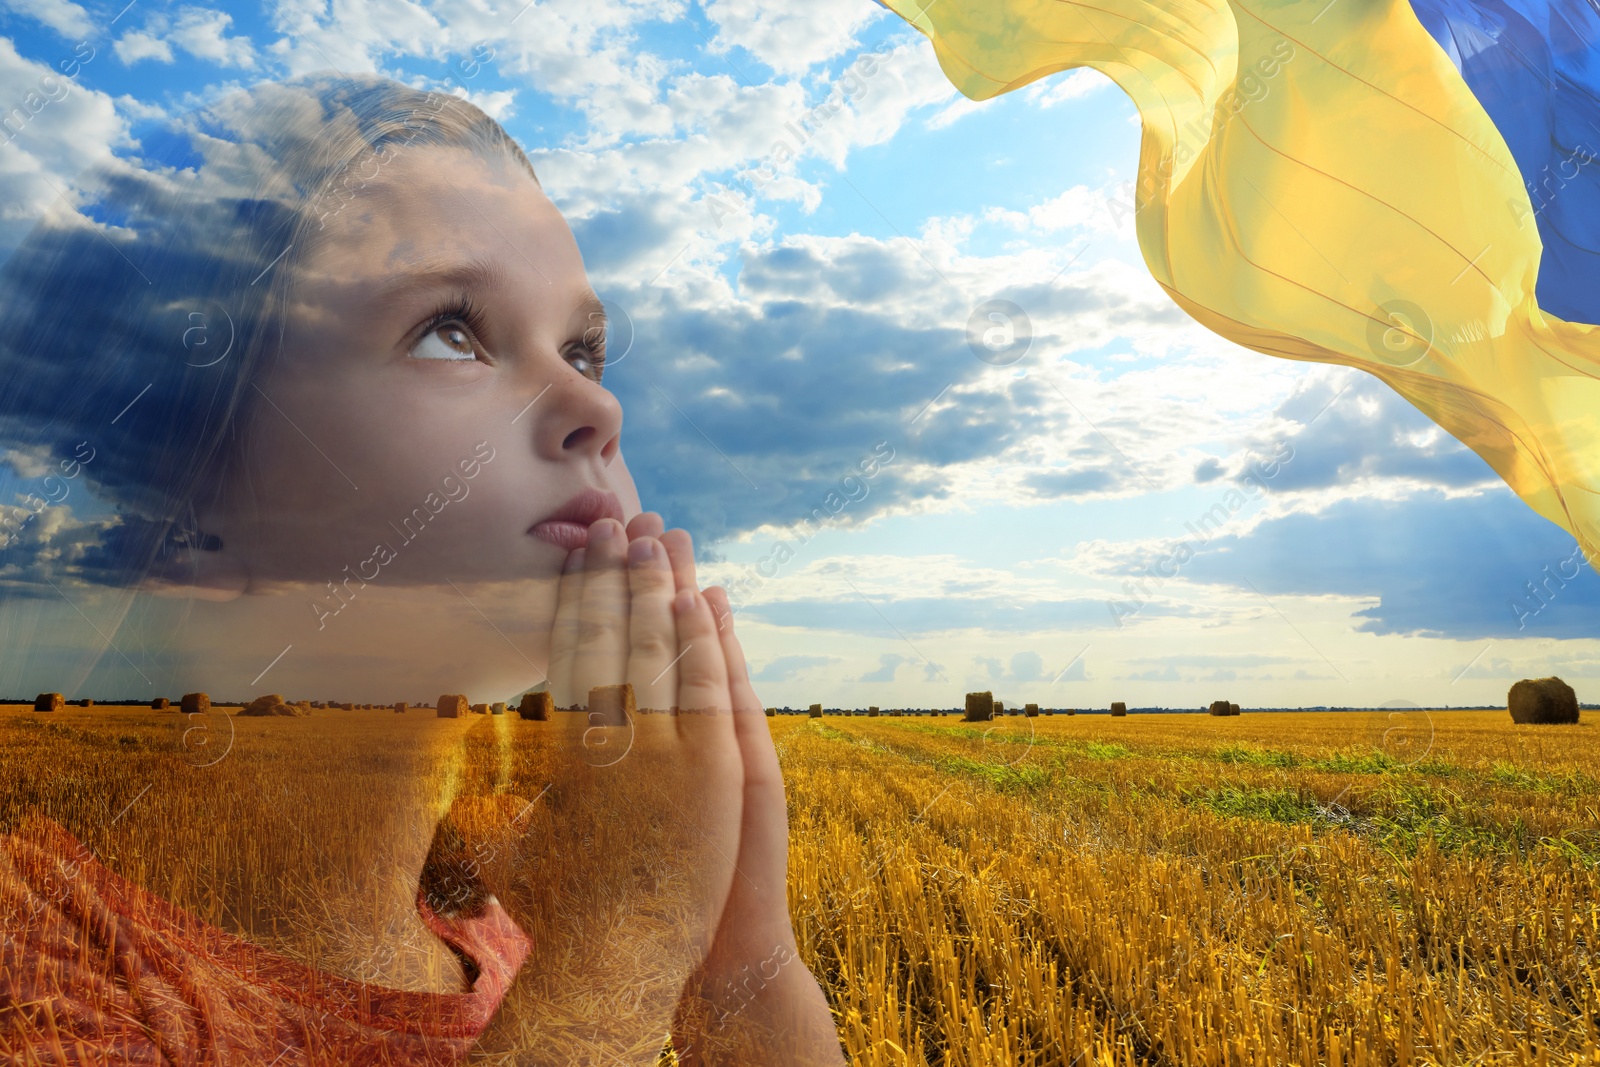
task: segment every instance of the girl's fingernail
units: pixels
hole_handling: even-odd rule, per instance
[[[570,551],[563,566],[563,574],[569,574],[577,571],[581,569],[584,563],[585,549],[581,547]]]
[[[696,592],[691,589],[686,589],[678,594],[673,602],[674,615],[683,616],[693,610],[696,605]]]
[[[648,563],[654,558],[656,541],[652,538],[642,537],[631,542],[628,549],[628,559],[631,565],[640,566]]]
[[[596,543],[610,541],[619,525],[612,519],[601,519],[592,528],[589,535],[589,542]]]

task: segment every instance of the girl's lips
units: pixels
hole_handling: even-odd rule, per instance
[[[588,488],[577,493],[560,508],[528,529],[528,533],[569,550],[586,546],[589,526],[603,518],[613,518],[621,525],[624,515],[620,502],[614,493]]]
[[[585,547],[588,539],[588,525],[566,520],[548,520],[537,524],[529,531],[532,535],[569,550]]]

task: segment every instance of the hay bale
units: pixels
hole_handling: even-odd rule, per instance
[[[468,706],[466,696],[459,694],[444,694],[439,697],[436,705],[437,711],[436,717],[459,717],[467,711]]]
[[[813,718],[822,717],[822,706],[819,704],[810,704],[808,712],[808,717]]]
[[[79,702],[78,700],[79,705],[86,708],[93,707],[95,703],[93,698],[82,698]]]
[[[591,725],[610,726],[626,726],[638,712],[633,688],[630,682],[616,685],[597,686],[590,690],[588,704]]]
[[[1050,716],[1054,714],[1054,709],[1043,709],[1042,712],[1043,715]]]
[[[1208,714],[1215,716],[1226,716],[1230,714],[1230,703],[1225,700],[1211,702],[1208,709]]]
[[[63,695],[59,693],[39,693],[34,703],[34,711],[52,712],[62,710],[66,704]]]
[[[1559,678],[1554,676],[1535,680],[1524,679],[1514,684],[1508,692],[1508,709],[1513,722],[1520,724],[1574,724],[1579,722],[1579,709],[1575,691]]]
[[[766,710],[766,717],[775,717],[776,713],[776,708],[768,707]]]
[[[1123,702],[1115,702],[1111,704],[1110,715],[1117,717],[1124,717],[1127,713],[1126,704]]]
[[[991,691],[966,693],[964,721],[989,721],[994,717],[995,705]]]
[[[273,694],[263,695],[253,700],[241,710],[238,714],[252,717],[276,714],[273,708],[285,704],[285,698],[280,694]]]
[[[1027,717],[1037,717],[1039,714],[1039,706],[1035,703],[1025,704],[1024,713]]]
[[[407,702],[397,702],[392,705],[394,713],[405,713],[409,710],[409,706]]]
[[[493,702],[490,706],[490,714],[497,715],[503,715],[505,711],[506,706],[504,702]]]
[[[210,711],[211,701],[207,693],[200,692],[185,694],[181,699],[181,711],[186,714],[204,713]]]
[[[549,721],[554,708],[552,695],[548,692],[533,692],[524,694],[519,704],[518,711],[521,718],[537,721]]]
[[[299,703],[289,703],[279,694],[266,694],[255,699],[241,709],[237,714],[242,716],[255,717],[280,716],[304,716],[310,714],[309,707]]]
[[[1241,714],[1240,706],[1236,703],[1230,703],[1229,708],[1229,714],[1236,716]]]
[[[876,706],[870,706],[868,710],[868,717],[878,717],[880,714],[880,709]]]
[[[169,710],[170,706],[170,702],[168,698],[162,697],[152,699],[150,706],[152,710]]]
[[[993,717],[997,717],[1005,714],[1005,711],[1003,702],[999,700],[993,700],[992,705]]]

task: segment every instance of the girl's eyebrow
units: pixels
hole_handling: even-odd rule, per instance
[[[494,261],[475,259],[437,264],[391,273],[373,295],[372,302],[375,307],[387,309],[418,292],[447,288],[464,288],[492,292],[506,284],[505,275]]]

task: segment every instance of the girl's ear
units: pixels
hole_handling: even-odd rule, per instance
[[[250,586],[250,573],[245,563],[214,534],[199,534],[192,537],[177,534],[167,539],[139,589],[154,595],[228,602],[241,595]]]

